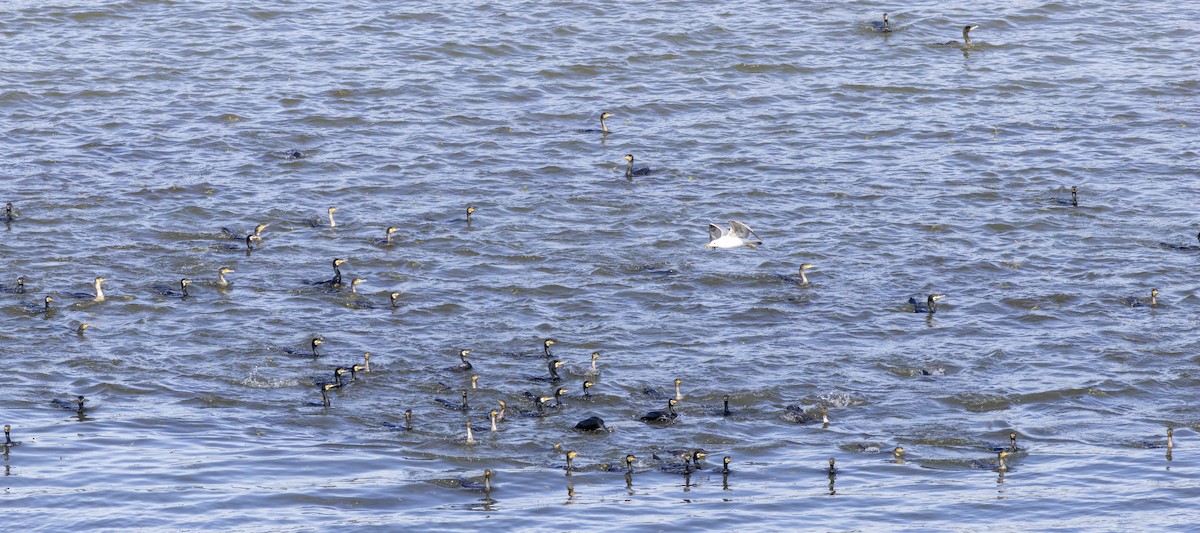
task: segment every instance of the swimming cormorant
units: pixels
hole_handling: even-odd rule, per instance
[[[955,39],[944,43],[944,46],[953,46],[966,49],[972,47],[972,42],[969,36],[969,32],[979,27],[978,25],[967,25],[963,27],[962,35],[963,39],[961,43]]]
[[[888,33],[893,31],[887,13],[884,12],[882,22],[876,21],[873,22],[873,27],[876,31]]]
[[[101,277],[96,277],[94,280],[94,293],[71,293],[75,298],[86,299],[92,299],[97,302],[101,302],[105,300],[105,296],[102,287],[102,283],[107,280]]]
[[[330,206],[327,210],[328,227],[332,228],[336,228],[336,223],[333,215],[337,208]],[[321,218],[317,218],[310,221],[310,225],[313,227],[325,227],[326,225],[325,221]]]
[[[25,277],[18,277],[14,286],[6,286],[0,285],[0,292],[10,293],[21,294],[25,293]]]
[[[631,179],[635,176],[642,176],[649,175],[652,171],[652,169],[648,167],[644,167],[634,168],[634,158],[632,154],[627,154],[623,157],[627,162],[626,174],[627,179]]]
[[[227,267],[220,267],[218,271],[218,279],[216,283],[218,287],[228,287],[230,284],[226,278],[225,279],[225,274],[236,272],[234,269]]]
[[[435,400],[446,408],[451,410],[464,411],[470,410],[468,403],[468,393],[464,389],[461,393],[462,400],[460,405],[453,402],[440,398],[436,398]]]
[[[650,411],[640,418],[640,420],[650,422],[669,422],[674,420],[679,416],[675,410],[675,406],[679,400],[672,398],[668,400],[668,406],[667,411]]]
[[[607,127],[606,123],[606,119],[612,116],[609,112],[602,112],[600,116],[600,123],[601,127],[599,130],[593,129],[586,129],[582,132],[589,133],[599,133],[606,134],[611,133]]]
[[[1127,297],[1123,300],[1125,304],[1131,307],[1155,306],[1158,304],[1157,297],[1160,291],[1156,288],[1151,290],[1149,298]]]
[[[1078,206],[1077,193],[1077,186],[1071,186],[1071,195],[1070,199],[1060,198],[1056,198],[1056,202],[1060,205],[1076,207]]]
[[[929,294],[924,304],[913,297],[909,298],[908,303],[913,306],[913,313],[923,313],[932,314],[936,312],[937,306],[936,302],[945,297],[945,294]]]

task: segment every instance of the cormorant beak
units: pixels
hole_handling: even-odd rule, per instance
[[[970,26],[969,29],[972,30],[976,29],[980,26],[976,25],[972,25],[974,26]]]

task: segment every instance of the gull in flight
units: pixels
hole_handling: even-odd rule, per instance
[[[730,228],[726,229],[714,224],[709,223],[709,231],[710,241],[705,248],[729,249],[745,246],[750,248],[754,248],[763,243],[760,237],[749,228],[746,224],[736,221],[729,221]],[[756,240],[748,240],[752,234]]]

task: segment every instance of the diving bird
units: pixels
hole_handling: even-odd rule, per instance
[[[711,223],[709,225],[709,232],[710,242],[704,247],[718,249],[727,249],[738,248],[742,246],[754,248],[764,243],[759,236],[745,224],[737,221],[729,221],[730,228],[726,229]],[[757,240],[748,240],[752,234]]]
[[[1181,244],[1175,244],[1163,242],[1159,242],[1161,246],[1168,248],[1181,251],[1200,251],[1200,246]],[[1197,234],[1197,239],[1200,240],[1200,233]]]
[[[575,425],[575,429],[582,431],[599,431],[601,430],[608,431],[609,429],[601,418],[597,416],[593,416],[579,422]]]

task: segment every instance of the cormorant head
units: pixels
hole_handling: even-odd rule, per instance
[[[905,453],[905,452],[904,448],[898,446],[893,449],[893,454],[898,457]]]
[[[316,337],[312,339],[311,344],[314,346],[318,346],[324,344],[324,340],[320,337]]]
[[[677,377],[674,381],[675,386],[677,387],[682,384],[682,380],[678,378]]]
[[[567,458],[572,460],[577,456],[577,452],[572,450],[567,452],[566,455]]]
[[[191,284],[191,280],[186,278],[182,279],[181,278],[180,284],[181,282],[181,286],[186,286]]]
[[[628,465],[633,463],[636,458],[633,454],[628,454],[625,459],[626,464]]]
[[[964,34],[965,34],[979,27],[978,25],[966,25],[968,26],[964,26]]]
[[[624,157],[624,159],[630,163],[632,163],[634,159],[632,155],[630,154],[626,154]]]
[[[490,479],[492,472],[490,469],[485,469],[484,475],[485,479]]]
[[[386,235],[390,235],[398,231],[398,228],[394,227],[388,227],[386,230]]]
[[[338,258],[333,261],[334,267],[342,265],[345,261],[344,259]]]
[[[611,114],[607,112],[602,112],[601,116],[599,117],[603,120],[611,117]]]
[[[553,345],[555,344],[555,340],[551,339],[546,339],[544,342],[544,347],[548,347]]]
[[[563,362],[560,360],[555,360],[551,363],[553,367],[554,368],[558,368],[562,366]]]
[[[367,281],[365,278],[354,278],[351,282],[352,289],[354,287],[355,287],[362,282]]]
[[[467,349],[462,349],[464,350],[460,350],[460,358],[465,358],[470,352],[471,354],[471,350]]]
[[[595,385],[594,384],[594,383],[590,381],[585,381],[584,380],[583,385],[584,390],[586,390]]]
[[[219,269],[219,273],[223,275],[224,274],[232,273],[236,271],[235,270],[231,268],[227,267],[222,267]]]
[[[670,398],[668,403],[669,407],[673,407],[678,403],[676,399],[672,398]]]
[[[263,231],[270,226],[270,223],[266,223],[264,224],[260,224],[256,226],[255,231],[255,235],[259,234]]]
[[[1152,289],[1151,293],[1151,297],[1157,297],[1158,293],[1159,295],[1159,290],[1155,288],[1156,289]]]
[[[332,206],[327,209],[329,214],[333,214],[337,209],[337,208]]]
[[[591,356],[592,360],[595,360],[599,358],[600,354],[597,352],[593,352],[593,353]],[[1197,236],[1200,237],[1200,235]]]
[[[730,399],[730,395],[726,394],[723,397],[723,401],[728,402]]]
[[[467,210],[467,214],[469,215],[474,213],[476,209],[474,206],[468,206]]]
[[[560,386],[560,388],[556,390],[555,395],[557,397],[559,397],[568,393],[569,391],[565,388],[561,388]]]
[[[55,300],[50,296],[46,296],[43,301],[47,304]]]
[[[101,277],[96,277],[95,280],[96,283],[101,283],[105,281],[106,281],[106,279]]]

